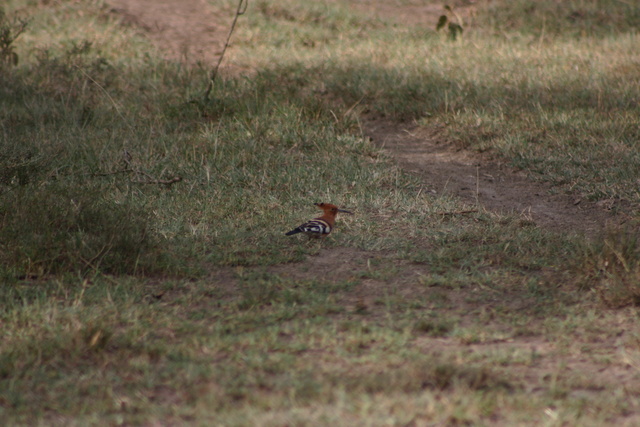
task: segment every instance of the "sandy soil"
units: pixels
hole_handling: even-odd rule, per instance
[[[167,59],[193,63],[200,61],[205,64],[213,64],[222,51],[229,29],[230,21],[226,22],[228,17],[222,17],[215,15],[207,0],[109,0],[105,2],[111,7],[111,12],[123,16],[123,22],[138,28],[156,45],[164,52]]]

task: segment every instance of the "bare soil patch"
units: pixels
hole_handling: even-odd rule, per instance
[[[122,17],[124,23],[140,29],[165,55],[166,59],[182,61],[188,63],[201,62],[205,64],[211,64],[222,52],[229,25],[224,18],[216,15],[207,0],[107,0],[111,12]]]
[[[407,170],[420,176],[431,191],[437,194],[447,194],[458,197],[468,203],[493,212],[507,214],[518,214],[544,228],[560,232],[572,231],[593,235],[603,231],[607,226],[620,223],[621,219],[608,209],[607,203],[593,203],[574,195],[553,193],[552,187],[529,180],[525,173],[493,159],[489,156],[463,150],[450,143],[440,141],[432,136],[429,130],[412,125],[403,125],[393,124],[382,121],[368,121],[365,126],[365,132],[391,155]]]

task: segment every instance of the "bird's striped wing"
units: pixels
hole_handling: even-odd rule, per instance
[[[303,232],[309,234],[326,235],[331,232],[331,227],[329,223],[321,219],[315,219],[310,221],[300,226]]]
[[[285,234],[289,235],[299,233],[301,232],[311,236],[316,236],[318,237],[328,235],[331,231],[331,227],[329,223],[322,219],[316,218],[305,223]]]

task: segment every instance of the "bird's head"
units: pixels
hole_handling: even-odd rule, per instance
[[[353,213],[347,210],[338,208],[338,206],[328,203],[315,203],[315,207],[316,206],[323,210],[325,214],[330,214],[335,216],[338,212],[351,214]]]

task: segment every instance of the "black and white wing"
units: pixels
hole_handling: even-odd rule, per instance
[[[299,233],[304,233],[310,236],[314,236],[319,237],[328,235],[331,231],[331,225],[326,221],[320,218],[316,218],[305,223],[301,225],[295,229],[290,231],[285,234],[287,235],[291,235]]]

